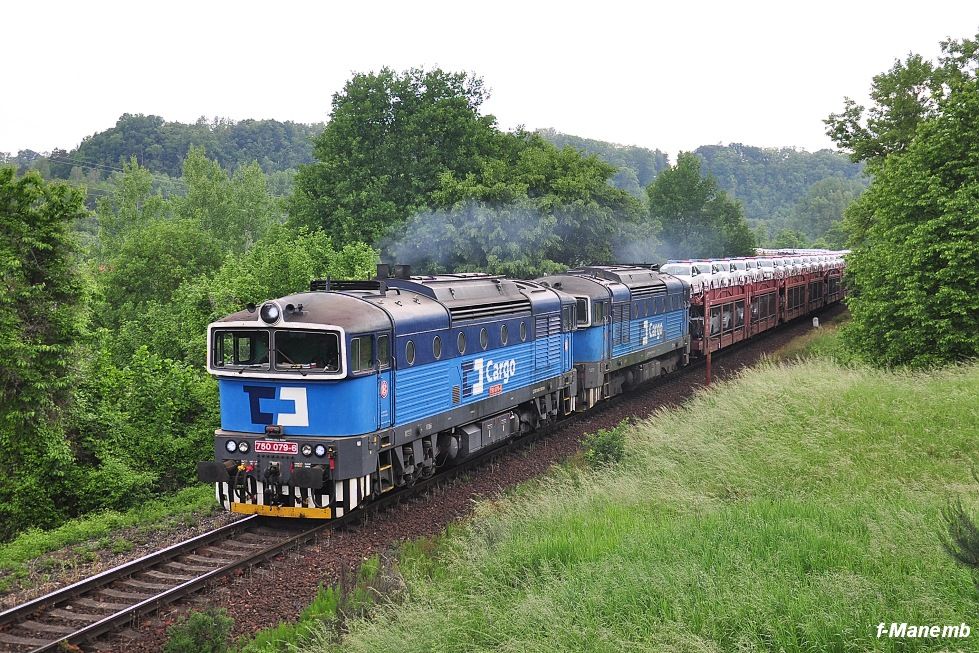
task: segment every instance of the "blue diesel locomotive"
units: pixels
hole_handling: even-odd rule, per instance
[[[535,281],[518,281],[478,273],[412,277],[406,266],[380,266],[374,281],[313,281],[310,291],[269,301],[223,318],[208,327],[208,368],[219,380],[221,423],[215,439],[215,460],[198,464],[198,478],[215,484],[217,499],[227,510],[248,514],[319,518],[340,517],[376,496],[434,474],[437,469],[535,429],[684,364],[689,354],[688,316],[690,293],[687,283],[642,267],[616,266],[590,267]]]

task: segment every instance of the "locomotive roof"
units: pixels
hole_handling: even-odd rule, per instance
[[[260,319],[260,311],[243,310],[217,320],[215,324],[234,322],[255,322],[256,327],[272,326],[278,328],[287,328],[291,325],[325,325],[338,326],[349,332],[357,333],[391,329],[391,321],[383,310],[358,297],[343,293],[306,292],[287,296],[270,301],[278,305],[282,313],[281,321],[268,326]],[[284,309],[290,304],[297,308],[302,304],[302,310],[289,312]]]
[[[617,285],[622,286],[614,281],[589,275],[569,274],[552,275],[538,279],[538,282],[561,292],[577,296],[585,296],[591,299],[600,300],[610,298],[610,287]]]
[[[570,270],[569,274],[583,273],[621,283],[632,289],[649,287],[665,284],[665,280],[654,269],[635,266],[619,266],[610,265],[606,266],[588,266],[580,269]]]
[[[438,301],[448,309],[453,322],[467,320],[532,312],[532,298],[519,287],[516,282],[506,278],[478,273],[461,273],[429,276],[412,276],[406,279],[388,278],[384,280],[388,288],[408,290],[430,297]]]
[[[571,270],[564,274],[544,277],[538,280],[558,290],[595,299],[604,299],[611,292],[615,301],[619,300],[617,289],[626,286],[632,295],[655,295],[665,293],[683,293],[687,284],[681,280],[667,274],[661,274],[653,269],[634,266],[590,266]]]

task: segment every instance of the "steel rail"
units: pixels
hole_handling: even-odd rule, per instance
[[[144,570],[162,563],[240,531],[254,522],[257,514],[233,522],[160,550],[152,552],[146,555],[72,584],[0,613],[0,627],[19,621],[42,609],[49,608],[66,602],[83,594],[103,587],[117,580],[131,576]]]
[[[153,612],[170,603],[195,592],[208,583],[242,568],[256,565],[269,559],[290,548],[304,543],[320,531],[335,526],[334,522],[324,522],[307,529],[280,542],[275,543],[261,550],[165,590],[134,605],[110,615],[103,619],[37,648],[33,649],[31,653],[50,651],[95,638],[134,620],[141,615]]]

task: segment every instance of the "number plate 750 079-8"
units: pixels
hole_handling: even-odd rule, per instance
[[[285,454],[293,455],[298,454],[298,443],[294,442],[263,440],[255,441],[254,450],[257,453],[262,453]]]

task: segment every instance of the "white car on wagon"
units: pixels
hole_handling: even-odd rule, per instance
[[[684,260],[672,260],[658,269],[662,273],[672,275],[685,281],[690,284],[692,293],[700,293],[713,287],[711,265],[707,262]]]

